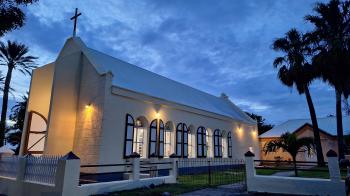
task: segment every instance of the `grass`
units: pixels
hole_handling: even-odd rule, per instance
[[[324,171],[299,171],[298,173],[299,177],[312,178],[318,178],[329,179],[329,176],[328,167],[315,167],[311,169],[313,169],[326,170]],[[345,178],[347,174],[346,170],[341,170],[341,175],[342,179],[346,179]]]
[[[245,174],[242,170],[242,172],[224,171],[223,171],[221,172],[212,172],[211,175],[211,180],[210,185],[213,186],[217,186],[227,184],[231,184],[239,182],[245,180]],[[197,174],[195,175],[187,175],[179,176],[178,179],[179,183],[186,184],[200,185],[207,186],[209,185],[209,179],[208,174]]]
[[[245,172],[235,172],[225,171],[223,172],[211,172],[211,183],[209,186],[209,181],[208,174],[204,174],[186,175],[178,176],[178,182],[180,183],[174,184],[169,184],[157,186],[150,188],[135,189],[133,190],[111,193],[108,195],[133,196],[151,196],[161,195],[165,192],[169,192],[172,195],[178,195],[184,193],[189,192],[208,187],[215,187],[219,185],[236,183],[244,180]]]
[[[328,167],[314,167],[310,169],[320,170],[324,170],[322,171],[300,171],[299,169],[298,173],[298,177],[311,178],[316,178],[329,179],[329,176]],[[278,170],[278,168],[273,169],[257,168],[256,170],[256,174],[259,175],[272,175],[278,172],[282,172],[293,171],[292,169],[290,170]],[[346,170],[341,170],[341,175],[342,179],[345,179],[346,175]]]
[[[278,172],[283,172],[287,170],[270,169],[261,168],[257,168],[256,170],[256,174],[259,175],[272,175]]]
[[[153,196],[162,195],[162,193],[167,192],[168,192],[172,195],[178,195],[184,193],[189,192],[203,188],[205,187],[197,185],[177,184],[166,184],[158,186],[157,186],[153,188],[148,188],[136,189],[127,191],[123,191],[109,194],[112,196],[112,195],[125,196]]]

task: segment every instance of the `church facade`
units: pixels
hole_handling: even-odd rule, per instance
[[[235,105],[229,99],[225,94],[215,96],[185,85],[99,52],[86,46],[79,37],[68,39],[54,62],[33,70],[23,136],[20,154],[33,154],[62,155],[72,151],[80,157],[82,164],[108,164],[121,163],[136,153],[142,158],[154,158],[163,159],[173,155],[184,158],[232,158],[241,159],[246,151],[250,150],[259,153],[259,146],[256,123]]]

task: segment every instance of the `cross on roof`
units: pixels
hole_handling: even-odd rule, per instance
[[[75,15],[74,16],[70,18],[70,20],[74,20],[74,24],[73,35],[74,38],[76,35],[76,29],[77,21],[78,17],[82,14],[80,13],[78,13],[78,8],[76,8],[75,11]]]

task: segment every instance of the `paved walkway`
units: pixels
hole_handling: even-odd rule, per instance
[[[232,189],[220,188],[205,188],[207,189],[203,189],[192,192],[187,193],[180,195],[183,196],[231,196],[244,195],[248,195],[250,194],[244,193],[234,192],[236,191]]]
[[[216,188],[207,188],[191,192],[180,195],[181,196],[273,196],[298,196],[296,195],[279,194],[261,193],[249,193],[245,192],[241,184],[237,183],[238,184],[232,184],[219,186]],[[279,172],[282,173],[284,172]],[[280,174],[283,175],[285,174]]]
[[[252,193],[242,192],[244,193],[234,192],[236,191],[231,189],[213,188],[205,188],[207,189],[198,190],[193,192],[187,193],[180,195],[181,196],[299,196],[297,195],[280,194],[262,193]]]
[[[287,177],[294,176],[294,171],[287,171],[283,172],[277,172],[271,175],[274,176],[278,176]]]
[[[248,194],[243,192],[244,190],[244,189],[243,185],[239,183],[235,183],[235,184],[222,185],[217,187],[218,188],[207,188],[191,192],[180,195],[183,196],[214,196],[212,195],[219,196],[229,196],[246,195],[250,195]]]

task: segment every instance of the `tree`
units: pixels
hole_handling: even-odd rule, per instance
[[[4,80],[5,78],[0,70],[0,91],[3,91]]]
[[[342,95],[346,98],[349,96],[350,74],[350,27],[350,1],[341,2],[338,0],[332,0],[328,3],[317,3],[314,8],[315,15],[308,15],[304,18],[314,25],[314,29],[310,34],[315,46],[314,48],[317,53],[313,58],[313,64],[318,67],[320,73],[323,80],[327,82],[334,87],[336,96],[336,109],[337,127],[338,149],[340,159],[344,159],[344,143],[342,119]]]
[[[344,106],[343,105],[343,110],[345,114],[345,115],[350,116],[350,106],[348,101],[349,100],[344,98],[343,100]]]
[[[27,95],[23,95],[22,98],[22,100],[17,102],[16,103],[11,109],[11,114],[9,115],[9,119],[15,122],[13,126],[11,126],[11,129],[18,129],[22,131],[23,131],[24,121],[28,99],[28,92]]]
[[[10,128],[9,126],[9,132],[7,136],[6,141],[12,145],[16,146],[15,152],[18,154],[20,146],[21,138],[23,130],[25,116],[26,112],[26,108],[28,100],[28,92],[27,95],[22,95],[22,100],[17,102],[11,109],[11,114],[9,115],[9,119],[15,122]]]
[[[268,124],[264,121],[266,121],[266,119],[259,115],[252,113],[247,112],[245,113],[253,119],[257,121],[258,127],[258,135],[260,135],[268,131],[274,127],[272,124]]]
[[[0,0],[0,37],[1,37],[6,33],[15,29],[22,27],[24,24],[25,19],[25,15],[20,8],[20,6],[25,6],[29,4],[31,4],[39,0]]]
[[[310,47],[308,36],[303,34],[299,32],[295,29],[292,29],[286,33],[285,37],[274,40],[273,47],[275,51],[281,52],[285,55],[276,58],[273,63],[274,67],[279,69],[278,73],[278,77],[281,82],[285,85],[289,87],[295,86],[299,94],[305,94],[306,99],[308,106],[313,128],[313,132],[316,148],[318,165],[323,167],[325,163],[321,145],[320,134],[315,110],[314,106],[309,89],[309,85],[318,77],[318,73],[314,66],[313,66],[308,62],[312,54],[312,51]]]
[[[295,176],[298,176],[296,161],[296,157],[299,152],[306,152],[310,155],[312,152],[314,148],[314,142],[313,138],[309,137],[307,137],[297,138],[296,134],[287,132],[287,133],[282,134],[279,139],[272,140],[265,144],[264,149],[263,149],[266,154],[270,152],[275,152],[281,149],[282,150],[289,153],[291,156],[293,161]]]
[[[28,55],[27,56],[29,49],[25,45],[15,42],[8,41],[7,44],[0,42],[0,65],[7,66],[7,73],[5,79],[3,93],[2,108],[0,122],[0,146],[2,146],[4,142],[5,133],[8,102],[8,98],[12,76],[13,71],[16,70],[20,72],[25,75],[30,75],[32,69],[36,67],[34,64],[34,60],[38,58]]]

